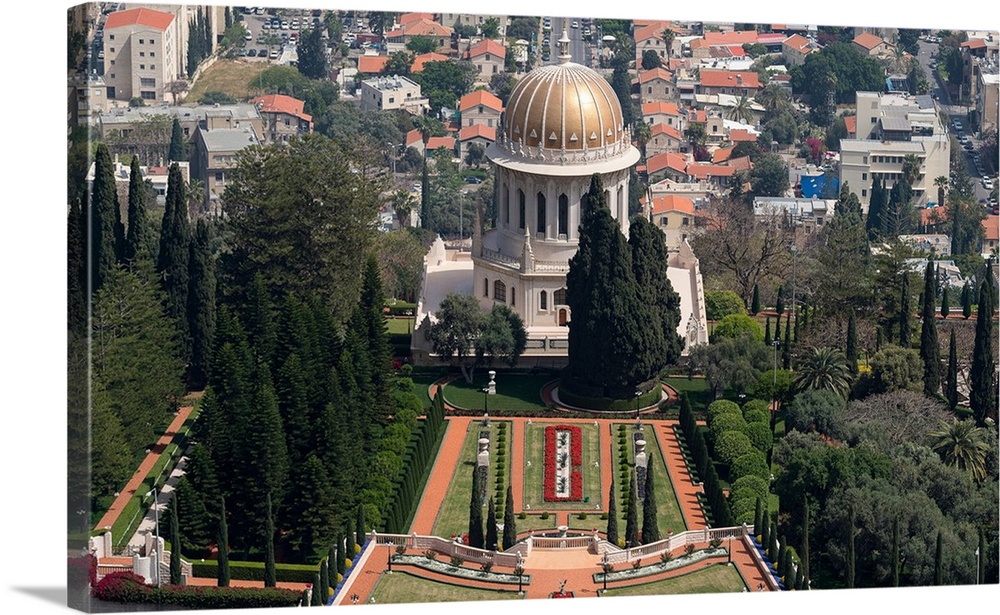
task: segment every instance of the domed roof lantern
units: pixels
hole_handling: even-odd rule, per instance
[[[570,40],[566,31],[564,28],[561,38],[557,41],[559,44],[560,55],[558,56],[559,64],[565,64],[570,61],[571,57],[569,50],[569,46]]]

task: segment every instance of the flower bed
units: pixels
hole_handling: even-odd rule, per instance
[[[460,566],[455,566],[447,562],[427,558],[423,555],[395,555],[392,560],[394,564],[410,565],[430,571],[460,578],[504,584],[518,585],[518,576],[513,574],[479,570]],[[525,573],[521,578],[521,585],[530,585],[531,575]]]
[[[203,586],[176,586],[166,585],[159,588],[146,585],[142,577],[130,572],[116,572],[108,575],[93,587],[93,596],[101,600],[122,603],[152,603],[196,609],[249,608],[263,608],[296,606],[301,602],[302,594],[292,590],[272,588],[209,587]]]
[[[634,568],[624,568],[620,570],[615,570],[607,574],[607,580],[611,582],[639,578],[654,575],[684,567],[706,559],[727,557],[727,552],[725,548],[719,547],[700,550],[674,558],[666,562],[661,561],[651,565]],[[601,583],[604,579],[604,572],[593,573],[594,583]]]
[[[557,425],[545,427],[544,470],[544,502],[555,502],[581,501],[583,497],[582,458],[582,432],[578,426],[568,425]]]

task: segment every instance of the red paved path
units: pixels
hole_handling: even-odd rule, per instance
[[[135,494],[137,490],[177,434],[179,430],[193,410],[193,405],[181,407],[167,429],[143,460],[132,477],[121,491],[105,514],[95,526],[95,530],[108,529],[114,525],[125,506]],[[193,402],[201,397],[202,391],[187,394],[185,401]]]

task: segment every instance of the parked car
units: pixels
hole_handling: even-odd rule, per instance
[[[468,184],[481,184],[483,180],[478,177],[469,175],[471,176],[465,176],[465,182]]]
[[[246,53],[247,57],[256,57],[257,53],[258,52],[254,49],[248,49]]]

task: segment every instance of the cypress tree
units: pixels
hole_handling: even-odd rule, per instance
[[[485,532],[485,549],[494,551],[498,549],[497,522],[496,512],[494,498],[490,497],[488,504],[488,509]]]
[[[188,336],[189,332],[187,316],[189,281],[189,235],[187,210],[183,180],[178,164],[173,163],[169,171],[165,210],[162,223],[156,270],[161,277],[167,296],[167,311],[177,324],[184,349],[183,356],[188,357]]]
[[[657,507],[655,499],[653,472],[652,464],[646,467],[645,488],[643,506],[643,523],[642,527],[641,540],[643,544],[647,544],[658,541],[660,538],[657,519]]]
[[[946,384],[947,388],[946,395],[950,409],[954,411],[958,404],[958,400],[957,381],[958,377],[957,358],[957,347],[954,327],[950,332],[949,349],[949,353]]]
[[[781,578],[787,589],[792,589],[794,586],[794,572],[792,558],[790,549],[784,548],[780,557],[781,565]]]
[[[179,527],[179,497],[175,490],[172,505],[172,513],[170,516],[170,531],[171,553],[169,564],[169,577],[171,585],[180,585],[182,581],[181,556],[181,541],[182,539]]]
[[[981,584],[985,581],[986,561],[987,557],[985,533],[982,527],[978,527],[978,543],[977,550],[979,555],[977,558],[978,562],[977,575],[977,584]]]
[[[191,240],[189,254],[189,279],[187,319],[191,338],[191,359],[188,369],[188,381],[193,390],[200,390],[207,384],[215,325],[216,309],[216,279],[214,261],[211,254],[209,225],[203,220],[199,220],[196,225],[194,235]]]
[[[634,547],[640,544],[639,538],[638,505],[637,482],[634,470],[630,470],[630,485],[626,510],[626,530],[625,535],[626,547]]]
[[[756,284],[754,284],[751,305],[751,312],[755,317],[760,310],[759,286]]]
[[[965,282],[961,295],[961,300],[963,311],[963,317],[966,321],[972,316],[972,306],[973,304],[971,287],[969,282]]]
[[[618,545],[619,538],[618,521],[617,504],[616,489],[613,472],[612,475],[612,480],[609,492],[608,519],[606,535],[607,541],[616,546]]]
[[[503,550],[510,549],[517,541],[517,535],[512,487],[508,484],[506,493],[504,509],[504,526],[502,538],[502,544]]]
[[[468,544],[473,547],[479,548],[483,548],[484,539],[482,509],[483,488],[481,474],[478,470],[478,466],[473,466],[472,494],[470,500],[468,535]]]
[[[768,536],[768,545],[767,554],[770,561],[777,567],[780,563],[778,556],[779,547],[778,547],[776,522],[772,521],[770,525],[770,528]]]
[[[934,573],[933,584],[937,586],[943,585],[943,539],[941,530],[939,529],[937,534],[936,543],[934,565]]]
[[[754,538],[760,536],[763,518],[762,499],[758,497],[755,503],[755,508],[753,532]]]
[[[68,322],[69,330],[81,336],[85,335],[89,326],[88,319],[89,308],[87,300],[90,295],[87,291],[88,281],[87,240],[87,217],[81,203],[78,199],[74,199],[70,206],[67,223],[67,292]]]
[[[809,576],[810,548],[809,536],[811,529],[808,496],[803,495],[803,515],[802,540],[800,558],[800,571],[802,574],[804,586],[807,583]]]
[[[664,233],[644,217],[638,216],[632,221],[629,232],[628,245],[631,249],[631,265],[639,300],[634,309],[644,310],[642,329],[648,333],[644,336],[639,335],[636,339],[647,342],[639,358],[645,365],[636,377],[646,374],[645,380],[656,376],[664,365],[676,363],[684,346],[684,340],[677,333],[680,317],[680,299],[668,278],[664,265],[667,255]]]
[[[855,313],[851,311],[848,323],[847,332],[847,336],[845,354],[847,361],[847,365],[852,374],[858,374],[858,346],[856,322]]]
[[[880,352],[883,340],[883,331],[882,327],[877,327],[876,332],[876,336],[875,353]]]
[[[109,150],[104,143],[99,143],[95,153],[95,172],[90,199],[90,223],[91,281],[91,292],[96,294],[114,266],[120,259],[120,251],[123,241],[123,233],[114,172],[114,164]]]
[[[137,156],[133,158],[131,163],[128,199],[128,226],[122,258],[124,262],[131,263],[140,258],[152,258],[152,248],[145,200],[148,192],[143,179]]]
[[[355,527],[357,544],[362,545],[365,543],[367,535],[366,528],[365,509],[363,504],[359,504],[357,510]]]
[[[790,369],[791,356],[790,352],[791,316],[790,310],[787,314],[782,347],[782,367],[786,370]]]
[[[853,504],[848,504],[848,518],[847,559],[846,584],[847,588],[855,588],[855,527],[856,523],[855,514],[855,510]]]
[[[978,426],[983,426],[996,400],[996,391],[993,385],[994,361],[992,349],[992,343],[994,335],[992,320],[993,311],[991,287],[985,280],[980,286],[975,337],[970,378],[970,406]]]
[[[783,315],[785,310],[783,295],[783,287],[779,286],[777,294],[775,309],[776,312],[779,317]],[[779,337],[777,333],[775,337]],[[780,317],[778,320],[780,321]]]
[[[902,279],[901,301],[898,321],[899,325],[899,345],[903,348],[910,348],[911,344],[911,313],[909,283],[909,272],[904,272]]]
[[[318,570],[314,575],[313,590],[311,596],[310,606],[322,606],[321,588],[322,584],[321,574]]]
[[[425,150],[422,167],[421,202],[421,213],[420,217],[422,229],[432,230],[432,222],[430,206],[429,183],[429,179],[426,150]]]
[[[179,119],[175,117],[172,124],[172,130],[168,156],[170,162],[187,161],[186,147],[184,138]]]
[[[219,587],[228,587],[230,583],[231,573],[230,575],[228,530],[226,517],[225,498],[220,496],[220,510],[219,514],[217,535],[218,555],[218,566],[217,575]]]
[[[945,284],[942,292],[941,305],[940,312],[943,319],[947,319],[950,312],[950,300],[949,285]]]
[[[780,343],[781,337],[781,316],[779,315],[775,320],[775,327],[774,340],[778,340]]]
[[[338,551],[337,544],[334,542],[330,544],[328,549],[326,559],[328,570],[328,577],[332,585],[336,585],[339,581],[337,569]]]
[[[804,589],[805,582],[805,578],[801,561],[796,570],[794,585],[794,590],[800,590]]]
[[[765,344],[770,344],[772,339],[771,334],[771,320],[769,316],[766,319],[765,333],[764,338]]]
[[[770,544],[770,516],[766,508],[763,510],[762,527],[760,534],[761,538],[760,542],[762,549],[767,549]]]
[[[892,572],[891,574],[893,587],[899,587],[899,581],[900,566],[899,559],[899,515],[897,514],[893,517],[892,526],[892,545],[891,554]]]
[[[929,260],[925,272],[924,294],[925,298],[922,316],[920,354],[924,367],[924,394],[929,397],[934,397],[940,393],[940,351],[936,326],[935,303],[933,299],[935,291],[935,273],[932,264]]]
[[[315,589],[319,596],[320,605],[325,605],[328,599],[329,588],[331,584],[329,562],[329,558],[323,558],[320,563],[319,568],[319,584]]]
[[[275,528],[273,515],[271,495],[269,491],[266,498],[265,548],[264,586],[272,588],[276,586],[276,566],[274,548],[274,540]]]
[[[355,558],[357,550],[356,548],[354,526],[353,521],[349,519],[346,522],[345,536],[346,540],[346,544],[345,549],[346,549],[347,559],[353,561]]]

